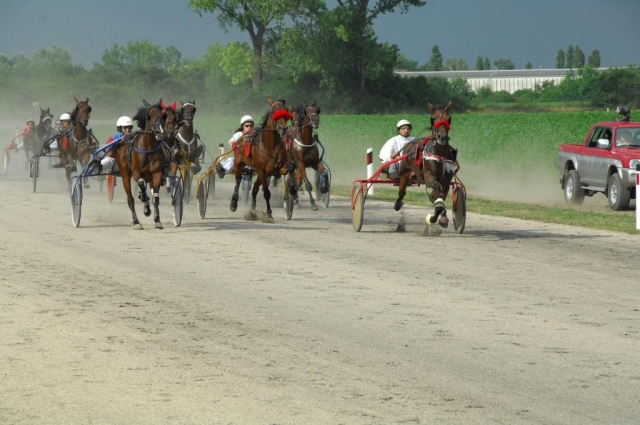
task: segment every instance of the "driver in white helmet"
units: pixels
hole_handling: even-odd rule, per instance
[[[244,135],[253,130],[254,126],[254,120],[250,115],[246,115],[241,118],[240,122],[240,126],[235,132],[231,138],[228,142],[228,146],[233,149],[235,149],[236,144],[239,139]],[[234,156],[229,156],[223,161],[217,165],[216,169],[219,178],[224,178],[224,176],[233,166],[234,160]]]
[[[391,138],[385,143],[380,151],[379,158],[382,163],[387,162],[395,158],[408,143],[415,139],[414,137],[410,136],[412,125],[408,120],[402,118],[396,125],[398,135]],[[398,178],[396,164],[391,164],[389,168],[389,178]]]
[[[121,116],[116,123],[117,132],[112,136],[107,139],[106,144],[114,143],[120,140],[131,132],[133,128],[133,122],[131,118],[127,116]],[[118,170],[116,162],[113,156],[114,155],[113,148],[105,155],[101,161],[102,170],[107,173],[117,172]]]
[[[64,112],[60,117],[59,122],[61,124],[56,126],[57,138],[47,147],[51,150],[59,149],[61,146],[66,148],[68,138],[73,127],[70,114]],[[64,167],[61,161],[57,164],[52,165],[53,168],[60,168]]]

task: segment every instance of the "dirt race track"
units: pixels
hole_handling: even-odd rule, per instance
[[[173,227],[167,194],[163,191],[161,213],[165,229],[159,232],[138,208],[145,230],[133,231],[121,185],[116,188],[116,199],[110,205],[95,183],[84,194],[81,228],[72,227],[70,202],[59,170],[43,169],[36,194],[22,168],[0,178],[0,423],[5,424],[489,424],[640,424],[640,301],[638,236],[468,214],[466,231],[461,236],[448,229],[437,237],[422,237],[424,210],[405,206],[406,234],[393,231],[399,216],[390,205],[366,201],[363,232],[353,232],[347,200],[332,198],[330,208],[310,212],[305,194],[291,221],[286,221],[281,207],[274,209],[275,223],[245,220],[243,212],[229,212],[229,179],[220,182],[206,219],[199,219],[195,202],[186,206],[182,227]]]

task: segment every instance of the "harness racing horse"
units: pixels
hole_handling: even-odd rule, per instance
[[[295,197],[297,193],[294,180],[295,163],[289,161],[289,156],[282,140],[287,130],[287,123],[290,118],[290,114],[285,105],[285,100],[274,101],[270,98],[266,98],[270,106],[262,121],[261,126],[246,134],[238,140],[234,149],[234,162],[233,167],[236,183],[230,206],[231,211],[236,211],[239,197],[238,193],[242,177],[243,170],[247,165],[258,175],[252,189],[252,198],[251,211],[256,209],[256,197],[260,187],[262,187],[267,208],[266,213],[269,218],[273,219],[270,203],[271,193],[269,189],[269,177],[290,174],[290,185],[283,190],[289,190],[289,194]]]
[[[47,109],[41,109],[39,122],[36,126],[36,132],[35,136],[37,144],[37,149],[48,148],[49,140],[54,136],[55,132],[52,123],[53,116],[50,112],[49,106]],[[45,142],[47,142],[47,145],[45,147]]]
[[[456,158],[456,152],[449,144],[449,134],[451,118],[449,112],[451,101],[445,107],[428,104],[432,113],[431,120],[432,135],[423,139],[417,139],[407,144],[399,154],[407,154],[406,158],[398,162],[399,184],[399,194],[394,206],[395,211],[401,210],[407,186],[413,178],[418,178],[420,182],[424,183],[427,189],[432,188],[429,198],[434,205],[434,213],[427,215],[426,220],[428,226],[438,221],[441,226],[446,228],[449,221],[447,217],[444,202],[448,194],[451,182],[458,168]]]
[[[140,189],[139,198],[144,204],[144,216],[151,216],[150,199],[146,191],[146,183],[150,184],[154,201],[154,216],[155,228],[162,229],[159,212],[159,189],[162,183],[165,160],[165,153],[167,133],[165,125],[166,113],[162,112],[161,100],[158,104],[151,105],[143,99],[144,107],[139,109],[133,119],[137,122],[141,131],[137,131],[119,140],[115,148],[115,159],[122,177],[123,187],[127,196],[127,202],[132,214],[132,218],[134,229],[144,229],[137,218],[131,187],[131,178],[137,183]]]
[[[321,185],[319,189],[321,193],[326,193],[328,189],[328,177],[323,167],[322,160],[318,147],[319,142],[318,137],[314,132],[319,126],[320,118],[319,120],[320,108],[315,103],[308,105],[304,101],[296,108],[291,108],[291,119],[293,124],[293,128],[288,130],[286,140],[287,149],[291,152],[296,163],[295,182],[297,188],[301,187],[303,182],[309,195],[312,211],[318,210],[318,206],[315,203],[312,191],[312,186],[306,174],[306,168],[313,168],[320,176],[319,181]]]
[[[92,151],[96,147],[93,136],[87,128],[88,123],[92,109],[89,104],[89,98],[83,101],[81,101],[74,97],[76,103],[76,107],[70,114],[72,125],[69,131],[60,135],[58,139],[58,148],[60,152],[60,159],[64,167],[67,180],[70,181],[71,173],[77,171],[76,161],[80,160],[83,167],[89,161]],[[84,187],[89,188],[88,180],[84,178]]]
[[[195,165],[193,170],[194,174],[200,173],[201,167],[199,162],[204,150],[204,145],[198,143],[199,136],[197,134],[194,130],[193,122],[194,116],[196,112],[195,101],[190,101],[184,104],[181,100],[181,107],[178,113],[178,131],[176,135],[176,138],[185,149],[187,161]]]

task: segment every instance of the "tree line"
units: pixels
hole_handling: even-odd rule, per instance
[[[508,102],[579,102],[596,105],[636,98],[637,69],[632,67],[595,73],[591,61],[579,68],[582,72],[557,86],[544,85],[516,96],[502,93],[472,92],[465,80],[437,78],[401,78],[393,71],[419,66],[403,57],[396,45],[378,42],[372,23],[379,15],[424,6],[425,2],[418,0],[338,0],[335,7],[329,8],[322,0],[238,0],[188,0],[187,7],[200,14],[214,14],[222,28],[235,26],[249,33],[251,42],[212,43],[200,57],[183,59],[179,50],[172,46],[164,48],[148,40],[129,41],[126,45],[114,45],[103,52],[101,61],[88,70],[73,62],[71,52],[64,46],[40,47],[30,58],[21,53],[10,57],[0,54],[0,100],[11,108],[28,110],[35,101],[59,111],[72,107],[73,96],[90,98],[98,110],[111,114],[123,114],[138,106],[142,99],[196,100],[199,107],[211,113],[238,114],[264,109],[265,97],[283,98],[292,103],[302,100],[318,102],[327,113],[349,113],[426,112],[426,102],[446,104],[451,99],[457,112],[481,107],[484,102],[502,99]],[[444,60],[438,46],[434,46],[427,65],[430,70],[465,68],[466,62],[456,59]],[[497,58],[491,63],[488,58],[478,56],[476,67],[506,69],[514,64],[509,59]],[[583,57],[577,47],[568,50],[563,64],[579,63]],[[621,86],[629,92],[621,94]]]

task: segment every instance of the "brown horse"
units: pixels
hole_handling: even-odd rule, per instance
[[[187,157],[185,158],[191,163],[195,165],[193,170],[194,174],[200,173],[201,167],[199,162],[204,150],[204,145],[198,143],[199,138],[198,134],[194,130],[193,120],[196,112],[195,101],[189,101],[186,103],[181,102],[181,107],[178,113],[178,130],[176,136],[181,145],[185,148]]]
[[[456,152],[449,144],[449,134],[451,118],[449,112],[451,101],[445,107],[428,104],[432,113],[431,120],[432,135],[423,139],[417,139],[407,144],[399,154],[407,154],[406,158],[398,162],[399,186],[399,193],[394,208],[397,212],[402,206],[408,184],[415,178],[425,185],[427,189],[432,189],[429,198],[434,205],[434,213],[426,216],[427,225],[434,224],[437,220],[442,227],[448,227],[448,221],[444,201],[448,194],[451,182],[457,169]]]
[[[246,134],[239,139],[234,150],[234,163],[233,167],[236,183],[230,206],[231,211],[236,211],[239,197],[238,193],[244,168],[249,167],[258,175],[252,189],[252,200],[251,209],[254,210],[256,206],[256,197],[261,185],[267,207],[267,216],[272,219],[272,213],[270,202],[269,177],[274,176],[280,176],[288,173],[291,175],[290,186],[283,190],[288,190],[291,195],[295,196],[297,192],[294,182],[294,176],[295,164],[290,161],[283,141],[283,137],[287,130],[287,123],[290,118],[290,114],[285,105],[285,100],[274,101],[270,98],[266,98],[270,106],[263,119],[260,127]]]
[[[52,125],[53,116],[50,111],[49,107],[45,109],[39,108],[41,109],[39,122],[36,126],[36,133],[35,135],[37,144],[36,146],[38,150],[46,147],[47,148],[55,133],[55,129]]]
[[[72,125],[71,129],[67,132],[61,134],[58,138],[58,146],[60,153],[60,159],[62,164],[65,169],[66,178],[70,182],[71,173],[77,171],[76,161],[80,160],[83,167],[87,164],[93,151],[97,146],[97,142],[87,127],[92,109],[89,104],[89,98],[83,101],[81,101],[74,97],[76,104],[74,110],[70,113]],[[84,178],[84,187],[89,188],[88,180]]]
[[[318,137],[314,132],[318,128],[320,120],[319,118],[320,108],[314,103],[310,105],[303,102],[296,108],[290,108],[291,116],[293,127],[287,131],[286,141],[287,149],[291,152],[296,163],[296,170],[295,175],[296,187],[299,188],[304,184],[309,196],[312,210],[318,210],[318,206],[315,203],[312,191],[312,186],[306,174],[306,168],[312,168],[321,176],[320,180],[321,184],[320,193],[326,193],[328,189],[328,176],[324,169],[322,162],[322,158],[318,146],[319,142]]]
[[[137,217],[131,187],[131,178],[137,183],[140,189],[139,198],[144,204],[144,216],[151,216],[150,199],[146,191],[146,182],[152,186],[152,195],[154,199],[154,220],[156,229],[163,229],[159,213],[159,189],[162,183],[165,160],[165,153],[167,133],[165,125],[166,113],[162,112],[161,101],[154,105],[149,104],[143,99],[144,108],[140,108],[134,117],[142,131],[137,131],[117,142],[115,149],[115,159],[122,177],[123,187],[127,195],[127,201],[132,214],[134,229],[143,229]]]

